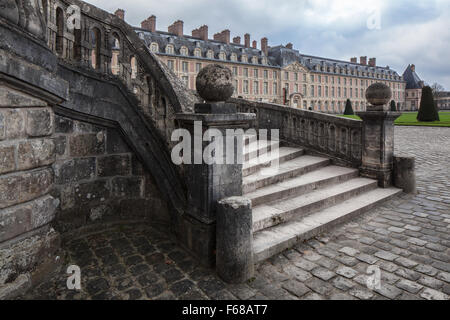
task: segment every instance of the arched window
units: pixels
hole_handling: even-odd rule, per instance
[[[180,50],[180,54],[184,56],[187,56],[188,54],[188,49],[186,47],[182,47]]]
[[[119,36],[115,33],[112,34],[111,49],[112,53],[111,60],[111,71],[114,75],[118,75],[120,71],[119,56],[120,58],[120,43]]]
[[[99,69],[101,65],[100,51],[101,45],[101,33],[99,29],[98,28],[95,28],[91,29],[91,43],[92,47],[91,56],[91,64],[94,69]]]
[[[137,61],[135,57],[133,55],[130,60],[131,68],[131,77],[132,79],[136,79],[137,75]]]
[[[48,20],[48,0],[43,0],[41,1],[42,5],[42,10],[44,19],[47,24]]]
[[[59,6],[56,10],[56,25],[57,29],[56,36],[56,52],[60,55],[64,54],[63,53],[64,45],[63,39],[64,41],[64,15],[63,11]]]
[[[152,43],[151,43],[150,47],[150,51],[155,53],[159,51],[159,47],[158,43],[154,42]]]
[[[168,54],[172,54],[174,53],[174,49],[172,45],[167,45],[166,48],[166,53]]]

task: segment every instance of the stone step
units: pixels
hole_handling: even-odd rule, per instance
[[[277,159],[279,164],[283,163],[301,156],[304,155],[304,149],[285,147],[280,147],[277,155],[274,151],[269,154],[266,154],[261,157],[251,159],[245,163],[244,162],[243,169],[243,177],[245,177],[255,173],[261,169],[270,166],[273,161]]]
[[[246,145],[244,145],[244,149],[243,153],[244,157],[244,162],[247,162],[251,160],[269,152],[276,147],[280,148],[279,143],[279,141],[271,140],[259,140]]]
[[[339,204],[328,208],[305,217],[299,218],[277,226],[258,232],[254,233],[254,239],[253,243],[254,251],[254,258],[256,263],[263,261],[274,255],[292,247],[299,242],[309,239],[322,233],[337,225],[348,221],[374,207],[381,202],[385,201],[402,192],[400,189],[392,188],[383,189],[379,188],[350,199]]]
[[[286,199],[269,204],[253,207],[253,231],[255,232],[275,226],[297,218],[304,217],[314,212],[321,210],[359,195],[377,188],[377,181],[370,179],[360,178],[356,178],[351,180],[314,191],[310,193],[300,195],[290,199]]]
[[[301,194],[305,194],[315,190],[321,188],[334,184],[346,181],[355,178],[359,177],[359,170],[357,169],[335,166],[331,165],[303,175],[299,177],[292,178],[281,182],[258,189],[244,196],[248,198],[252,201],[252,206],[255,207],[272,202],[293,197]]]
[[[319,157],[305,155],[300,157],[281,163],[277,169],[272,167],[268,169],[263,169],[258,172],[243,178],[243,193],[246,194],[254,191],[257,189],[289,179],[298,176],[302,175],[327,166],[330,164],[330,159]]]

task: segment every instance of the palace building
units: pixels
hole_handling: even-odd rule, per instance
[[[406,82],[405,110],[417,111],[420,105],[421,98],[422,92],[422,88],[424,87],[424,83],[416,73],[416,68],[414,64],[412,64],[407,67],[403,75],[403,77]]]
[[[208,64],[217,63],[228,67],[233,72],[235,85],[235,96],[250,100],[288,105],[294,107],[330,113],[342,113],[345,108],[346,100],[350,99],[355,111],[365,110],[365,91],[374,82],[383,82],[392,89],[393,99],[402,110],[410,109],[405,103],[407,83],[397,72],[387,67],[377,66],[375,58],[360,57],[359,63],[357,58],[351,58],[349,62],[306,55],[293,48],[292,44],[269,47],[267,38],[261,38],[259,49],[257,41],[251,41],[250,34],[245,34],[242,42],[240,37],[230,38],[230,29],[216,34],[210,39],[208,33],[208,26],[204,25],[192,31],[191,35],[184,35],[183,21],[178,20],[168,27],[168,32],[156,30],[156,17],[152,16],[141,23],[141,27],[135,29],[141,39],[145,41],[149,49],[183,81],[189,89],[195,90],[195,81],[197,73]]]

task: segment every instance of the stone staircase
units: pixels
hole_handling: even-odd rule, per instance
[[[252,201],[253,215],[253,242],[255,263],[258,263],[293,246],[297,243],[308,239],[326,231],[335,225],[345,222],[402,192],[400,189],[392,188],[383,189],[377,187],[377,181],[360,177],[358,169],[343,167],[332,165],[330,159],[305,154],[305,149],[279,146],[278,153],[270,152],[277,149],[277,143],[264,140],[256,141],[256,136],[245,136],[243,175],[243,194]],[[271,170],[267,168],[278,159],[278,170]]]

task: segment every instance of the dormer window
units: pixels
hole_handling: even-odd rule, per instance
[[[201,57],[201,49],[197,48],[194,50],[194,56],[197,57]]]
[[[208,50],[207,54],[207,58],[209,59],[213,59],[214,58],[214,54],[212,50]]]
[[[262,58],[262,63],[263,65],[267,65],[267,58],[265,57]]]
[[[180,54],[184,56],[187,56],[188,54],[188,49],[186,47],[182,47],[180,50]]]
[[[155,53],[159,51],[159,45],[156,43],[151,43],[150,47],[150,51]]]
[[[247,55],[242,55],[241,60],[241,62],[246,63],[248,62],[248,58]]]
[[[173,45],[167,45],[165,50],[166,52],[166,54],[174,54],[174,49]]]
[[[226,56],[225,51],[224,53],[223,51],[219,53],[219,59],[222,60],[226,60]]]
[[[231,61],[237,61],[237,55],[234,53],[232,53],[230,57]]]
[[[253,56],[252,59],[252,63],[254,64],[258,64],[258,57],[257,56]]]

